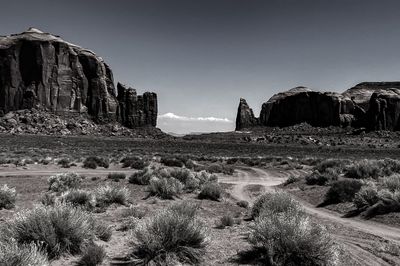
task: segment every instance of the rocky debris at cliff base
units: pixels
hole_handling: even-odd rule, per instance
[[[27,109],[9,112],[0,118],[0,133],[19,134],[62,135],[60,136],[74,135],[112,136],[122,136],[140,138],[164,138],[169,136],[160,130],[160,129],[152,127],[144,127],[132,129],[127,128],[116,122],[104,124],[96,124],[88,115],[70,116],[59,116],[43,110],[33,109]]]

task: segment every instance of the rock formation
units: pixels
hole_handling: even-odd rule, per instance
[[[258,120],[253,116],[243,114],[249,113],[242,110],[251,110],[248,106],[242,107],[245,100],[241,99],[238,112],[236,124],[238,130],[255,126],[285,127],[299,124],[304,122],[316,127],[339,126],[344,127],[348,126],[357,127],[364,127],[370,130],[388,130],[395,131],[400,130],[400,82],[365,82],[357,85],[341,94],[332,92],[317,92],[304,87],[298,87],[288,91],[276,94],[272,98],[262,105],[260,115]],[[252,121],[257,121],[256,124],[248,123],[249,119],[248,117],[252,117]]]
[[[396,131],[400,130],[400,123],[399,119],[400,113],[400,89],[393,88],[391,89],[379,90],[373,93],[370,99],[369,104],[369,108],[366,114],[366,127],[370,130],[385,130]]]
[[[150,125],[155,127],[157,114],[157,99],[155,93],[146,93],[142,96],[134,96],[137,100],[134,104],[129,97],[124,94],[117,99],[112,72],[109,66],[99,57],[91,51],[64,41],[60,37],[31,28],[28,31],[0,38],[0,113],[4,114],[10,111],[35,108],[42,109],[57,115],[82,114],[88,114],[95,122],[110,122],[118,120],[128,127],[132,127]],[[124,113],[126,117],[117,117],[117,113],[121,106],[128,106]],[[123,105],[123,99],[129,101]]]
[[[157,116],[157,95],[154,93],[147,92],[142,95],[137,95],[136,90],[119,83],[117,84],[118,96],[118,108],[117,113],[118,121],[124,125],[131,128],[134,127],[145,126],[147,125],[156,126]]]
[[[246,100],[242,98],[241,97],[238,109],[236,121],[236,130],[240,130],[240,129],[253,127],[258,125],[259,123],[258,119],[254,116],[253,110],[249,107]]]

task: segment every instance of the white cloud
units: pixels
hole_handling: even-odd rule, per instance
[[[165,132],[170,132],[182,134],[186,134],[196,132],[221,132],[230,131],[234,130],[234,124],[231,120],[227,118],[205,117],[189,117],[177,115],[173,113],[166,113],[158,116],[158,121],[157,126]]]
[[[158,118],[160,119],[164,119],[164,118],[168,119],[184,121],[200,121],[217,122],[232,123],[232,121],[226,118],[207,117],[189,117],[176,115],[173,113],[166,113],[162,115],[159,115]]]

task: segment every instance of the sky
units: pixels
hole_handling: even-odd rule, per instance
[[[158,94],[159,116],[158,125],[163,131],[179,133],[221,131],[233,130],[239,98],[244,97],[257,115],[262,105],[275,93],[301,85],[324,91],[343,91],[362,81],[389,81],[400,80],[400,1],[378,0],[146,0],[70,0],[66,1],[54,0],[13,0],[7,1],[1,0],[0,35],[23,32],[31,26],[60,36],[65,40],[93,50],[110,65],[114,73],[115,82],[121,82],[135,88],[140,92],[153,91]]]

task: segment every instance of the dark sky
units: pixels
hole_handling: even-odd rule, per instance
[[[171,113],[160,118],[159,126],[165,130],[178,132],[232,130],[239,98],[245,97],[258,115],[261,104],[277,92],[301,85],[321,90],[342,91],[361,81],[400,80],[400,1],[336,0],[278,0],[274,1],[242,0],[140,0],[90,1],[76,0],[68,1],[44,0],[26,1],[1,1],[0,34],[5,35],[24,31],[31,26],[59,35],[66,40],[93,50],[111,66],[114,72],[115,81],[120,81],[136,88],[141,92],[149,90],[159,93],[159,115]]]

